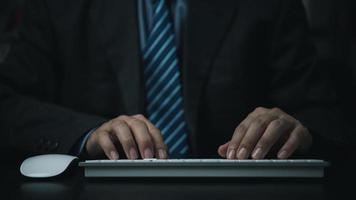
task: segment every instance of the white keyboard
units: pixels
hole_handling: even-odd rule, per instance
[[[215,159],[170,159],[166,160],[152,159],[145,159],[143,160],[88,160],[84,162],[80,162],[79,166],[84,167],[85,177],[215,177],[248,177],[279,178],[283,177],[296,178],[320,178],[324,176],[325,167],[329,166],[328,162],[321,160],[237,160]]]

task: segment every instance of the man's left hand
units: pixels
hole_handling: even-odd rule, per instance
[[[277,108],[269,109],[260,107],[254,110],[236,129],[231,140],[225,144],[220,146],[218,150],[219,155],[228,159],[247,159],[251,157],[253,159],[264,159],[274,146],[279,148],[275,156],[279,159],[287,159],[296,151],[306,152],[312,144],[312,137],[307,128],[302,125],[299,121]]]

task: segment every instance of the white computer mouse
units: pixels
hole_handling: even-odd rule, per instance
[[[45,178],[57,176],[61,174],[67,170],[72,163],[78,159],[77,157],[68,155],[56,154],[48,154],[46,155],[41,155],[35,156],[25,159],[22,163],[20,167],[20,170],[21,174],[27,177],[36,178]]]

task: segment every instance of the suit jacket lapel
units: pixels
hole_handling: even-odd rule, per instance
[[[210,70],[218,51],[222,44],[223,39],[227,32],[235,11],[237,0],[193,0],[188,2],[188,12],[187,25],[184,37],[185,37],[185,43],[183,49],[183,71],[184,93],[186,116],[191,134],[192,132],[193,152],[195,147],[197,130],[198,114],[200,102],[204,88],[204,84],[208,79]]]
[[[91,18],[95,34],[95,38],[99,43],[99,47],[106,52],[107,59],[110,66],[117,79],[120,94],[123,108],[119,108],[124,111],[124,114],[134,114],[143,113],[144,109],[144,89],[140,54],[137,17],[137,1],[133,0],[104,0],[94,0],[91,9]]]

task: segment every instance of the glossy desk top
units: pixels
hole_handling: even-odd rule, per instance
[[[206,200],[213,199],[245,199],[252,200],[271,199],[276,200],[311,199],[315,200],[322,199],[346,199],[347,195],[353,195],[356,188],[350,181],[354,182],[354,176],[356,169],[355,165],[345,162],[329,168],[325,178],[321,179],[245,179],[241,178],[225,179],[215,179],[211,178],[207,179],[148,179],[150,178],[142,179],[92,179],[84,178],[82,167],[55,179],[30,179],[21,176],[18,169],[18,164],[11,163],[2,165],[1,186],[0,191],[3,199],[20,199],[28,200],[35,199],[54,200],[58,199],[62,200],[79,199],[101,199],[99,200],[113,199],[117,200],[124,199],[134,200],[138,199],[171,200],[202,199]]]

